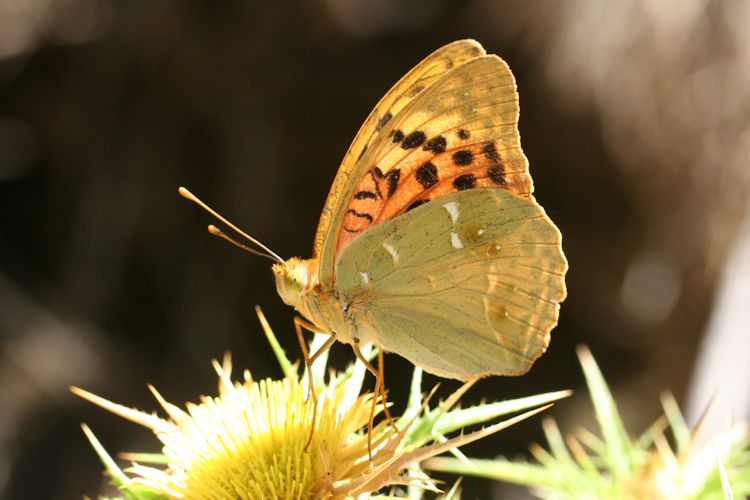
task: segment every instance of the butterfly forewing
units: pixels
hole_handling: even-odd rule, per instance
[[[322,212],[314,243],[313,258],[321,257],[320,282],[329,283],[332,279],[332,270],[334,254],[346,203],[352,195],[356,185],[365,176],[373,154],[378,154],[381,139],[393,128],[388,124],[427,88],[453,67],[457,67],[472,59],[483,56],[485,52],[482,46],[474,40],[460,40],[444,46],[429,55],[396,83],[374,108],[360,129],[345,155],[327,198]]]
[[[401,216],[373,227],[352,241],[340,254],[336,268],[336,287],[358,329],[355,335],[401,355],[430,372],[446,377],[463,379],[490,374],[517,374],[525,372],[548,345],[550,331],[557,322],[559,305],[565,296],[564,275],[567,265],[560,246],[560,234],[539,205],[531,199],[518,197],[502,189],[477,189],[450,194],[417,208]]]
[[[369,159],[369,164],[346,204],[335,250],[339,252],[355,237],[369,227],[380,223],[423,203],[457,190],[479,187],[503,188],[522,196],[529,195],[533,189],[526,159],[521,150],[517,129],[518,113],[518,99],[513,76],[506,64],[496,56],[483,56],[469,61],[449,71],[425,89],[384,127],[375,151]]]

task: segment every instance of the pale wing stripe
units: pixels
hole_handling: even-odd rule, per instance
[[[477,272],[462,280],[456,283],[452,283],[445,287],[426,293],[411,293],[400,295],[389,295],[378,300],[386,300],[391,298],[398,299],[403,299],[409,297],[431,297],[450,290],[463,289],[472,291],[483,296],[488,295],[484,291],[463,287],[464,284],[481,276],[492,276],[507,277],[515,281],[497,281],[498,285],[511,285],[515,288],[516,292],[526,294],[527,296],[536,298],[551,305],[557,305],[560,301],[553,298],[540,295],[529,290],[518,286],[518,281],[524,281],[528,283],[540,284],[539,280],[532,280],[505,273],[492,272],[483,269],[479,272]],[[551,291],[560,291],[551,287]],[[509,304],[519,305],[510,301]]]
[[[415,294],[399,296],[390,296],[386,298],[378,299],[379,303],[391,302],[395,300],[397,302],[411,299],[410,310],[417,311],[423,308],[415,298],[421,298],[429,300],[436,300],[440,302],[443,307],[451,307],[461,315],[473,320],[473,322],[478,324],[484,329],[495,331],[491,326],[472,318],[450,304],[450,303],[440,299],[439,296],[449,290],[442,290],[433,294]],[[444,315],[439,307],[434,309],[428,307],[431,316],[445,318],[449,323],[454,316],[450,315]],[[547,331],[537,326],[522,320],[520,318],[514,317],[513,319],[519,324],[524,325],[538,331],[545,332]],[[514,302],[508,301],[508,304],[515,306],[521,309],[527,310],[526,306],[521,306]],[[469,291],[479,293],[474,290]],[[464,288],[463,290],[470,290]]]
[[[536,298],[551,305],[557,305],[559,301],[546,297],[542,296],[517,286],[515,282],[510,282],[498,281],[498,284],[512,285],[515,289],[516,293],[522,293],[527,295],[527,296]],[[450,287],[450,289],[456,289],[454,288],[469,290],[482,296],[487,295],[485,292],[472,288],[470,289],[463,286],[467,282],[474,279],[479,276],[490,275],[498,276],[500,274],[487,272],[485,273],[478,273]]]
[[[471,260],[462,258],[460,263],[456,264],[457,266],[464,267],[470,267],[479,263],[486,263],[490,262],[517,259],[528,259],[539,258],[544,255],[533,253],[507,254],[504,253],[489,259],[485,257],[481,257]],[[551,247],[557,245],[549,245],[543,244],[530,243],[522,245],[517,245],[511,248],[518,249],[533,249],[539,247]],[[533,266],[528,264],[523,264],[519,262],[518,265],[523,265],[527,268],[542,271],[546,270],[546,268]],[[477,247],[465,247],[461,253],[465,250],[471,250]],[[505,250],[506,246],[502,248]]]
[[[427,299],[434,299],[448,292],[459,290],[463,290],[483,297],[488,295],[484,292],[471,288],[464,287],[459,285],[455,285],[441,289],[429,292],[412,293],[404,294],[391,294],[377,299],[378,303],[393,302],[400,302],[405,300],[422,298]],[[524,291],[528,296],[536,298],[550,306],[558,306],[558,301],[548,299],[529,292]],[[507,297],[503,296],[504,302],[507,305],[514,306],[520,309],[529,310],[526,306],[515,301],[507,300]],[[533,326],[519,319],[518,320],[519,323]],[[523,291],[519,289],[519,292]]]
[[[482,297],[488,295],[480,290],[469,288],[462,286],[451,287],[451,290],[462,290],[468,293],[477,295]],[[508,305],[514,306],[527,311],[527,307],[515,301],[504,295],[503,296],[503,301]],[[539,299],[540,301],[552,306],[556,306],[558,303],[554,301],[550,300],[528,292],[523,292],[530,296]],[[530,327],[534,325],[529,324]]]
[[[466,258],[462,258],[458,266],[470,266],[479,263],[486,263],[492,261],[499,261],[513,259],[525,259],[538,258],[542,256],[539,253],[528,253],[509,254],[505,253],[495,256],[490,259],[486,257],[479,257],[470,261]],[[508,245],[502,247],[503,251],[507,249],[533,249],[543,247],[554,247],[559,246],[559,243],[552,244],[532,242],[518,245]],[[487,243],[464,247],[461,251],[462,257],[464,252],[480,248],[485,247]],[[531,269],[544,270],[544,268],[540,268],[528,265],[525,265]]]
[[[553,288],[549,291],[553,292],[557,292],[554,297],[537,294],[528,290],[530,289],[518,287],[517,282],[521,281],[527,284],[531,284],[538,285],[547,283],[534,279],[528,279],[513,275],[493,272],[488,272],[483,275],[491,276],[495,276],[503,278],[508,278],[514,280],[513,282],[507,281],[498,281],[498,284],[513,285],[519,293],[523,293],[527,295],[538,299],[544,302],[555,305],[559,303],[559,294],[560,290]]]
[[[544,268],[537,267],[522,263],[518,263],[519,266],[525,267],[531,269],[532,269],[543,272],[543,273],[552,275],[557,277],[561,277],[561,278],[565,276],[565,272],[556,272],[552,270]]]
[[[494,271],[488,271],[482,273],[482,275],[491,276],[495,276],[500,278],[504,278],[511,279],[524,282],[530,284],[539,284],[546,283],[534,278],[527,278],[517,275],[518,274],[505,273]],[[497,283],[501,283],[512,284],[505,281],[500,281]]]
[[[502,255],[496,256],[491,259],[484,257],[480,257],[473,260],[463,259],[463,258],[459,260],[463,261],[455,265],[463,267],[475,265],[479,263],[485,263],[497,261],[504,261],[515,259],[530,259],[543,257],[541,256],[543,255],[532,253],[507,254],[503,253]],[[522,245],[514,246],[514,248],[521,249],[533,249],[542,246],[546,247],[552,245],[537,245],[535,242]],[[546,268],[532,266],[533,265],[519,263],[519,265],[523,265],[528,268],[542,271],[546,269]],[[471,250],[476,247],[466,247],[461,250]]]
[[[543,255],[535,254],[521,254],[523,255],[518,255],[498,257],[491,259],[494,261],[499,261],[513,259],[522,259],[526,260],[535,258],[539,259],[544,257]],[[516,265],[553,275],[559,277],[564,275],[561,273],[557,273],[552,270],[545,267],[541,267],[523,263],[524,262],[517,262]],[[473,263],[486,262],[487,259],[478,259]],[[462,266],[465,264],[458,264],[458,266]],[[464,265],[469,265],[472,263],[467,263]],[[531,244],[530,247],[535,246]]]

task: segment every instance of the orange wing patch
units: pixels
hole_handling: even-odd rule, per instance
[[[392,140],[403,148],[415,150],[385,174],[376,166],[372,167],[359,183],[347,205],[335,252],[340,252],[351,240],[371,226],[389,220],[422,204],[456,191],[475,188],[503,188],[518,196],[528,197],[533,189],[526,161],[508,161],[495,141],[470,143],[470,131],[460,130],[428,138],[419,130],[406,135],[398,130],[393,131]]]

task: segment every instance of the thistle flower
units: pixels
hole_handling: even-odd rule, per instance
[[[441,434],[520,408],[518,404],[482,411],[481,419],[462,410],[450,411],[451,407],[471,384],[467,384],[438,409],[429,410],[419,391],[419,371],[412,386],[417,388],[406,415],[397,421],[397,429],[385,419],[372,429],[372,450],[368,449],[367,425],[373,402],[378,415],[384,407],[378,396],[361,390],[365,371],[361,363],[343,373],[331,372],[328,383],[317,383],[317,416],[313,419],[313,407],[306,384],[307,378],[298,376],[296,365],[290,364],[261,316],[268,337],[286,374],[285,378],[255,381],[247,370],[241,382],[231,382],[231,363],[227,355],[222,365],[213,361],[219,379],[219,396],[203,396],[199,404],[188,403],[185,411],[166,401],[154,388],[150,388],[167,415],[166,419],[114,403],[78,388],[71,388],[74,393],[119,415],[151,429],[162,443],[165,468],[145,463],[143,455],[136,455],[137,462],[125,474],[119,471],[90,431],[86,431],[120,489],[130,498],[154,498],[154,492],[168,498],[213,499],[327,499],[362,498],[387,486],[401,485],[439,492],[435,483],[416,467],[420,461],[496,432],[541,410],[541,408],[475,432],[446,440]],[[565,393],[554,393],[526,400],[526,409],[562,397]],[[322,379],[322,362],[315,379]]]
[[[265,379],[255,382],[246,370],[243,382],[230,383],[231,365],[227,357],[223,366],[213,363],[220,379],[219,397],[201,397],[201,404],[188,404],[186,412],[169,403],[151,386],[152,392],[168,415],[168,420],[121,406],[79,389],[73,389],[76,394],[115,413],[151,429],[163,444],[169,467],[162,469],[136,464],[131,469],[135,483],[163,493],[171,498],[322,498],[325,493],[333,491],[333,484],[350,474],[361,475],[367,471],[367,447],[366,436],[353,433],[368,422],[372,394],[361,395],[352,405],[342,406],[346,386],[342,385],[325,390],[318,395],[319,414],[311,440],[306,449],[312,428],[312,405],[306,402],[307,391],[296,377],[288,376],[280,380]]]

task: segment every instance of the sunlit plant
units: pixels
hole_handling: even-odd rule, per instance
[[[162,454],[127,454],[134,463],[123,472],[86,426],[84,430],[123,497],[130,499],[182,498],[199,499],[325,499],[370,498],[380,491],[396,497],[420,498],[424,491],[439,492],[440,486],[420,469],[423,460],[451,450],[458,456],[465,459],[455,448],[499,431],[543,409],[547,404],[568,394],[564,391],[499,403],[488,403],[465,409],[456,409],[458,400],[472,384],[465,384],[444,402],[430,408],[430,396],[424,397],[421,391],[421,371],[416,369],[412,380],[410,397],[404,414],[392,422],[382,417],[372,430],[370,447],[368,443],[367,426],[373,403],[377,415],[385,409],[380,396],[361,389],[366,369],[360,361],[343,372],[326,371],[326,358],[316,360],[313,369],[317,398],[317,411],[315,416],[305,373],[287,359],[264,318],[260,315],[268,339],[280,363],[284,376],[280,379],[254,380],[246,370],[241,381],[232,382],[229,355],[222,364],[213,362],[219,378],[219,396],[203,396],[197,404],[187,403],[185,411],[168,402],[154,388],[149,387],[168,417],[163,418],[111,402],[78,388],[72,389],[76,394],[119,415],[151,429],[162,444]],[[533,410],[474,432],[451,438],[445,436],[464,427],[533,408]],[[456,498],[459,490],[455,486],[442,498]]]
[[[631,438],[622,421],[611,393],[598,366],[588,349],[580,347],[578,353],[601,432],[601,438],[581,427],[573,434],[564,437],[552,419],[545,419],[544,427],[549,449],[535,444],[531,446],[531,452],[538,462],[518,462],[500,458],[492,460],[473,459],[468,462],[446,457],[432,458],[424,464],[426,468],[461,474],[485,477],[529,486],[538,497],[548,499],[630,499],[701,500],[744,498],[750,497],[750,437],[747,424],[737,423],[722,433],[707,439],[701,435],[701,425],[690,431],[672,395],[665,393],[662,398],[665,414],[637,438]],[[671,430],[672,446],[665,431]]]

